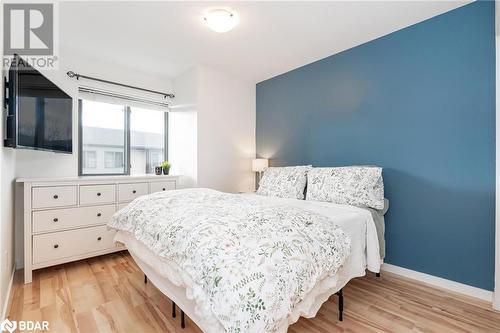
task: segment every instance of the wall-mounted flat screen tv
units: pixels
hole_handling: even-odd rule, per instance
[[[38,71],[18,56],[13,58],[8,77],[8,107],[5,146],[16,148],[25,148],[67,153],[72,153],[72,98]]]

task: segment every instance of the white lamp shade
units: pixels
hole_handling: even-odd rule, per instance
[[[255,172],[261,172],[265,170],[268,166],[268,159],[253,159],[252,162],[252,171]]]

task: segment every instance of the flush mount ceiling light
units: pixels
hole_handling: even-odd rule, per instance
[[[204,24],[208,26],[211,29],[216,32],[221,33],[227,32],[233,29],[239,22],[239,18],[237,12],[226,9],[212,9],[205,12],[202,17]]]

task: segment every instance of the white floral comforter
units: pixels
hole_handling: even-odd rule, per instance
[[[324,216],[299,208],[251,200],[239,195],[229,194],[207,189],[186,189],[158,193],[138,198],[125,208],[116,213],[107,225],[112,228],[129,232],[158,255],[173,261],[190,275],[195,285],[190,288],[201,288],[205,294],[212,311],[227,332],[272,332],[283,322],[297,304],[303,299],[319,280],[334,275],[350,254],[350,238],[336,225]]]

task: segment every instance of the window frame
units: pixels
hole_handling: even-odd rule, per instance
[[[130,161],[131,152],[130,127],[130,121],[131,107],[128,105],[123,105],[124,111],[124,154],[123,158],[124,162],[124,172],[122,173],[83,173],[83,128],[82,124],[83,108],[83,99],[79,98],[78,101],[78,176],[105,176],[130,175],[131,168]],[[164,112],[164,129],[163,133],[164,139],[164,160],[168,161],[168,133],[169,119],[167,111],[156,111],[159,112]]]

